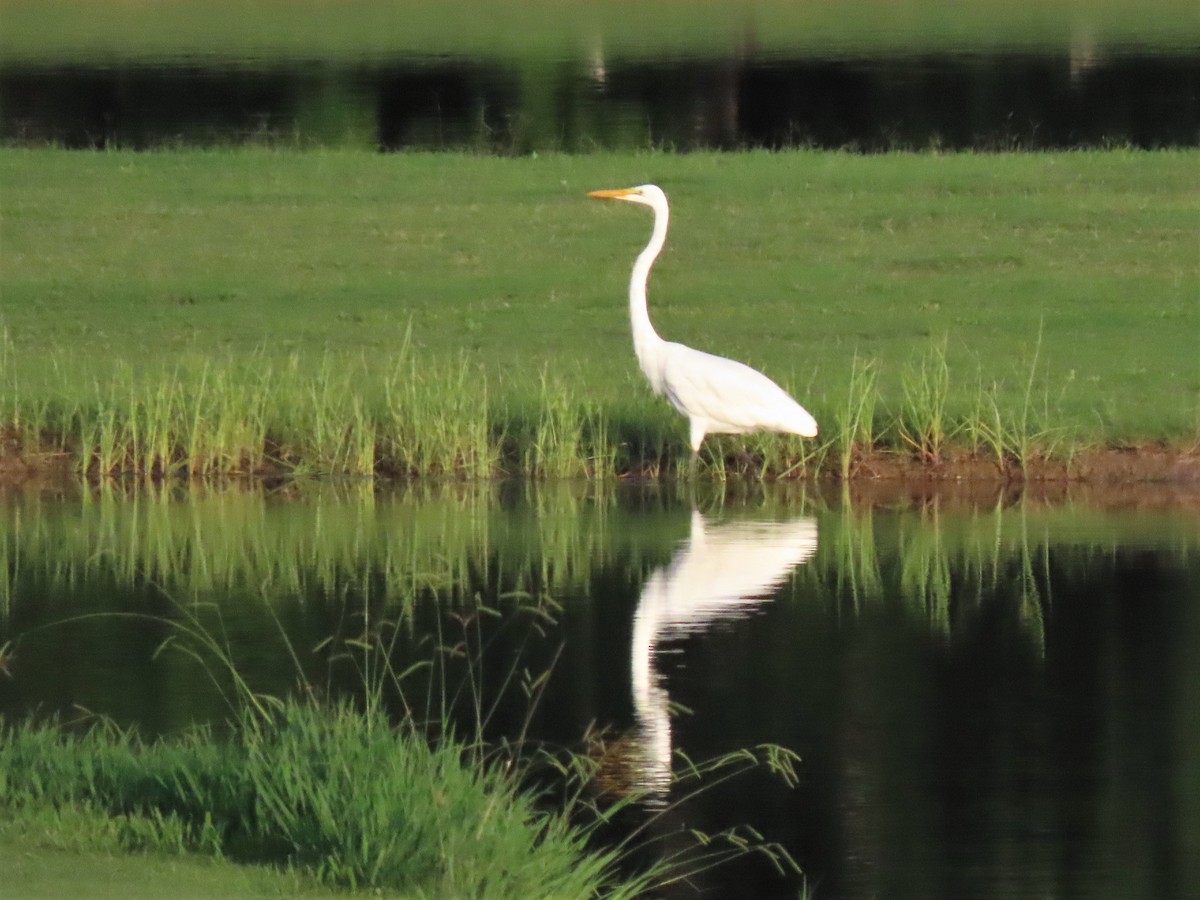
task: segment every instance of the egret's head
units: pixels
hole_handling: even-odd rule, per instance
[[[635,187],[623,189],[600,190],[589,192],[588,196],[599,199],[613,199],[642,204],[657,208],[666,206],[667,201],[665,193],[657,186],[652,184],[646,184]]]

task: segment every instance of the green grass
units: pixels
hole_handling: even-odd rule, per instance
[[[197,854],[130,852],[122,841],[120,823],[100,812],[64,807],[57,809],[23,810],[20,815],[5,815],[0,823],[0,854],[5,860],[5,890],[15,896],[31,898],[57,898],[67,896],[138,897],[160,896],[166,891],[181,897],[346,897],[347,892],[295,871],[285,871],[275,867],[249,865]]]
[[[110,728],[94,727],[78,735],[57,725],[6,726],[0,738],[0,809],[18,820],[43,819],[64,808],[93,819],[94,833],[114,832],[125,851],[209,855],[260,864],[282,865],[329,884],[387,890],[414,896],[526,897],[533,896],[636,896],[637,887],[623,887],[615,877],[615,853],[585,852],[586,831],[570,825],[566,814],[544,814],[499,763],[484,763],[466,747],[446,739],[433,746],[407,727],[393,728],[378,711],[357,711],[344,704],[325,706],[293,701],[262,717],[246,710],[231,742],[217,742],[204,733],[149,743]],[[95,821],[101,811],[112,820],[106,824]],[[35,869],[30,881],[41,884]]]
[[[686,458],[685,422],[644,386],[630,347],[625,292],[629,268],[651,225],[641,210],[590,203],[586,189],[658,181],[673,198],[672,235],[650,285],[651,314],[663,336],[747,361],[789,387],[824,427],[815,445],[758,437],[718,443],[718,467],[742,445],[775,461],[767,474],[843,467],[849,434],[926,457],[950,443],[1019,460],[1085,446],[1161,440],[1187,445],[1200,437],[1200,269],[1197,254],[1200,154],[1193,151],[861,156],[816,152],[522,158],[246,150],[139,154],[2,150],[0,418],[28,448],[63,449],[88,472],[205,473],[274,469],[307,472],[482,475],[505,471],[553,475],[668,470]]]

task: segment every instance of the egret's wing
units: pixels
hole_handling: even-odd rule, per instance
[[[664,385],[668,396],[676,407],[690,416],[697,416],[741,430],[790,425],[799,404],[767,376],[739,362],[700,351],[678,344],[671,344],[664,366]]]

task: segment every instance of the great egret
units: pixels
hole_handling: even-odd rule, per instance
[[[657,185],[647,184],[632,188],[591,191],[589,197],[627,201],[651,207],[655,215],[652,236],[633,266],[629,289],[630,313],[634,348],[641,368],[655,393],[666,395],[675,408],[689,418],[693,462],[707,433],[739,434],[762,430],[790,433],[813,438],[818,430],[816,420],[773,380],[742,363],[661,339],[648,316],[646,290],[650,269],[665,244],[670,210],[665,193]]]

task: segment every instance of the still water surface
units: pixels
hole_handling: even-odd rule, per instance
[[[589,727],[607,734],[599,781],[610,791],[642,790],[638,816],[672,850],[685,844],[687,830],[750,825],[792,852],[818,897],[1184,897],[1200,876],[1200,526],[1194,506],[1106,507],[999,498],[862,501],[791,487],[736,496],[694,495],[673,487],[496,485],[376,495],[368,488],[305,488],[6,498],[0,505],[0,644],[13,640],[16,654],[0,684],[0,716],[83,708],[159,734],[228,716],[219,691],[187,653],[157,650],[178,623],[198,623],[218,636],[256,689],[285,693],[301,676],[324,690],[353,691],[365,663],[345,642],[366,635],[386,642],[396,668],[437,659],[434,700],[418,675],[406,682],[404,699],[419,715],[461,689],[464,728],[482,706],[490,739],[529,737],[576,749]],[[770,742],[799,754],[795,788],[759,769],[686,800],[696,786],[677,783],[684,763]],[[695,882],[712,896],[794,896],[802,883],[752,859],[708,872]],[[536,705],[524,687],[550,672]]]
[[[809,147],[871,151],[899,149],[1050,149],[1122,146],[1147,148],[1196,146],[1200,141],[1200,54],[1127,53],[1110,57],[1075,56],[1071,51],[1030,53],[1000,49],[981,53],[820,57],[615,60],[597,67],[584,58],[529,72],[502,60],[398,58],[387,63],[320,65],[301,60],[199,65],[192,61],[133,65],[37,63],[0,65],[0,142],[37,145],[51,142],[73,148],[147,148],[248,144],[463,151],[511,154],[664,148],[677,150]]]
[[[92,11],[54,27],[41,22],[35,4],[9,15],[14,34],[0,40],[0,143],[136,148],[242,144],[475,151],[508,154],[659,148],[677,149],[811,146],[872,151],[900,148],[1036,149],[1128,145],[1147,148],[1200,145],[1200,23],[1186,4],[1071,3],[958,4],[919,0],[907,4],[694,4],[623,8],[619,3],[471,6],[454,16],[400,6],[299,7],[293,17],[266,8],[195,10],[182,20],[172,8]]]

